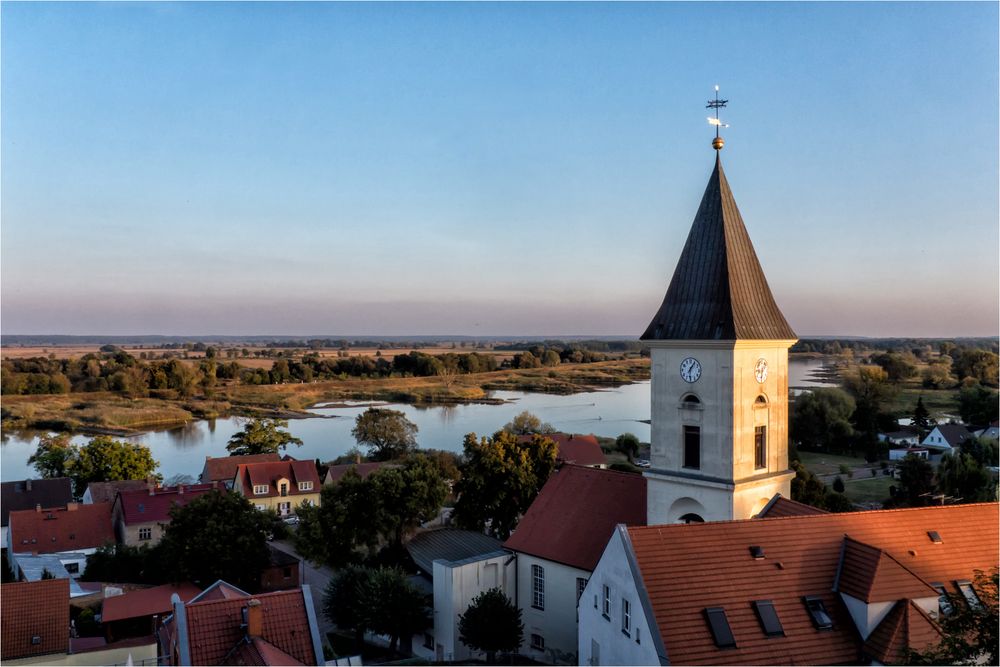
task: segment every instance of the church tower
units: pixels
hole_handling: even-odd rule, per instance
[[[648,481],[648,524],[743,519],[756,515],[776,492],[790,498],[790,482],[794,474],[788,468],[788,350],[797,337],[775,303],[724,173],[720,157],[723,141],[717,132],[715,165],[664,299],[641,339],[650,343],[652,368],[651,397],[651,468],[645,473]]]

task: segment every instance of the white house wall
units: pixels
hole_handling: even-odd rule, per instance
[[[641,582],[637,582],[633,573],[637,571],[626,547],[623,527],[619,527],[612,536],[584,592],[579,609],[578,655],[580,665],[661,665],[661,659],[657,647],[661,641],[645,599],[639,592]],[[631,607],[631,631],[627,637],[622,628],[622,598],[629,600]],[[604,584],[609,586],[611,599],[609,614],[605,618],[602,605]],[[595,659],[595,647],[600,656]]]
[[[576,664],[578,638],[577,627],[577,579],[590,579],[591,572],[527,554],[517,553],[518,587],[518,604],[521,610],[524,624],[524,643],[521,653],[542,662],[558,664]],[[544,568],[544,582],[545,604],[543,609],[533,608],[532,565]],[[544,651],[531,648],[531,634],[537,634],[544,639]]]

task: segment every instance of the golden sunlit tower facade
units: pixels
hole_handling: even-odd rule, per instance
[[[788,466],[788,350],[797,338],[774,300],[724,174],[720,157],[723,141],[718,135],[712,143],[717,152],[715,166],[662,304],[641,339],[651,346],[651,467],[645,474],[648,481],[648,523],[653,524],[750,518],[760,511],[776,492],[789,498],[792,473]]]

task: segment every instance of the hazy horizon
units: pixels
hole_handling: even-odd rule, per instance
[[[704,105],[716,83],[722,86],[726,173],[776,301],[798,336],[995,337],[1000,329],[1000,82],[996,3],[523,3],[3,3],[0,7],[0,189],[0,335],[182,335],[186,331],[295,337],[297,331],[379,331],[371,336],[439,335],[560,337],[547,331],[582,331],[591,336],[640,336],[662,300],[714,163]]]

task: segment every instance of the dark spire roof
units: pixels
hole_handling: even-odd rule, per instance
[[[646,340],[788,340],[797,338],[776,304],[760,265],[730,189],[717,153],[715,166],[663,302],[641,339]]]

